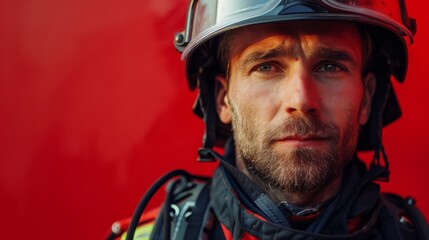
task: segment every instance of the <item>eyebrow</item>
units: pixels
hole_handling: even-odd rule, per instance
[[[255,62],[259,62],[281,57],[291,57],[292,55],[291,51],[281,46],[279,46],[269,49],[258,50],[251,53],[247,56],[244,59],[240,64],[240,66],[245,66]],[[316,58],[314,57],[331,60],[345,61],[350,63],[354,66],[357,66],[358,64],[356,60],[349,51],[337,50],[321,45],[316,47],[316,49],[310,53],[310,58]]]
[[[317,57],[326,59],[333,60],[345,61],[350,63],[355,66],[358,64],[356,60],[349,51],[339,50],[335,50],[331,48],[323,46],[318,47],[313,55],[317,56]]]
[[[240,66],[245,66],[252,63],[271,59],[281,57],[286,57],[291,55],[289,51],[288,51],[284,48],[280,46],[278,46],[270,49],[266,49],[255,51],[245,57],[243,61],[240,64]]]

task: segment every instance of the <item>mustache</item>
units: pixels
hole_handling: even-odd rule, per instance
[[[275,127],[266,132],[266,134],[269,140],[273,141],[293,136],[307,137],[312,138],[339,138],[339,128],[334,125],[329,124],[322,121],[318,118],[314,116],[301,116],[299,117],[292,117],[285,119],[279,124]]]

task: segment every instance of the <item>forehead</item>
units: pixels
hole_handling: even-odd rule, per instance
[[[311,55],[311,51],[317,51],[316,47],[321,47],[339,50],[343,51],[347,51],[359,58],[360,58],[362,45],[359,30],[355,23],[328,21],[297,21],[295,22],[287,22],[263,24],[244,27],[236,30],[230,35],[230,58],[240,57],[247,52],[255,50],[260,50],[273,48],[277,46],[281,46],[289,50],[290,54],[298,54]]]

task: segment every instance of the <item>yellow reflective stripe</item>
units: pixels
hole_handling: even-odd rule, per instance
[[[137,228],[134,235],[134,240],[149,240],[150,235],[152,231],[154,225],[153,221],[152,223],[147,224],[137,227]],[[126,231],[121,237],[121,240],[125,240],[126,238],[126,233],[127,235]]]

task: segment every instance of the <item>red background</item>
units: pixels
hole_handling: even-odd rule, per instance
[[[202,122],[190,112],[196,93],[189,93],[184,77],[183,63],[172,45],[174,33],[183,29],[187,1],[147,0],[114,1],[110,0],[66,0],[24,1],[0,0],[0,239],[101,239],[113,221],[130,216],[142,194],[157,177],[171,169],[180,168],[209,175],[214,164],[195,164],[202,133]],[[429,40],[427,11],[419,6],[417,0],[407,2],[409,11],[419,21],[415,44],[410,47],[410,64],[407,82],[395,85],[403,110],[403,118],[385,129],[384,141],[391,163],[391,183],[382,186],[386,190],[416,197],[418,206],[429,216],[428,172],[426,136],[429,132],[427,104],[427,90],[429,86],[426,76],[428,49],[425,43]]]

